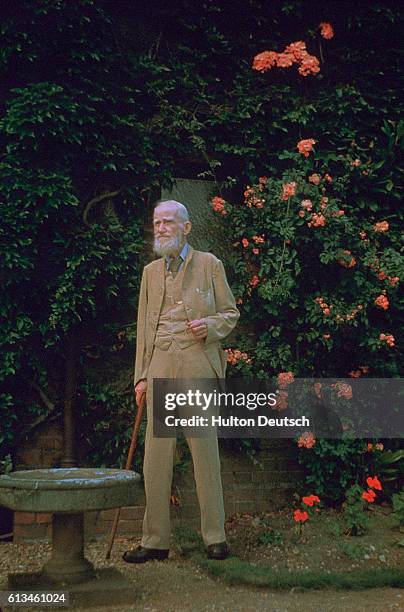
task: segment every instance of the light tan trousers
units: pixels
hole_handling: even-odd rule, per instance
[[[155,346],[148,373],[147,402],[147,415],[148,421],[145,442],[144,473],[146,500],[146,507],[143,523],[143,536],[141,545],[147,548],[168,549],[170,541],[170,502],[174,455],[176,446],[176,438],[153,438],[153,411],[153,378],[216,378],[216,375],[199,343],[182,350],[172,345],[168,351],[162,351]],[[186,438],[193,460],[194,474],[201,515],[201,531],[203,540],[206,545],[225,541],[223,496],[220,469],[220,463],[217,436],[213,436],[206,438]]]

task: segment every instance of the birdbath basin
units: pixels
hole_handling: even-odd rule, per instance
[[[13,510],[24,512],[37,512],[52,513],[52,555],[38,574],[17,574],[8,576],[10,587],[37,586],[57,584],[73,585],[97,579],[93,564],[84,557],[84,530],[83,526],[84,512],[135,505],[140,477],[137,473],[128,470],[87,468],[65,468],[63,469],[42,469],[13,472],[0,476],[0,504]]]

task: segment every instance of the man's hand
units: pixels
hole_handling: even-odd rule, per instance
[[[187,331],[193,334],[197,340],[202,340],[206,338],[208,334],[208,329],[207,325],[203,319],[199,320],[194,320],[187,323]]]
[[[143,379],[139,381],[135,387],[135,400],[138,407],[139,407],[142,396],[146,393],[147,389],[147,379]]]

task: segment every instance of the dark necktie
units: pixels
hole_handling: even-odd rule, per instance
[[[174,258],[171,259],[170,263],[169,268],[172,273],[172,274],[175,279],[176,273],[177,275],[179,269],[182,262],[182,261],[179,255],[178,257]]]

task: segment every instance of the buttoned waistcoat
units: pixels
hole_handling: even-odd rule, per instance
[[[227,356],[219,342],[228,335],[235,326],[240,315],[235,303],[234,297],[228,284],[222,262],[210,253],[198,251],[190,247],[184,266],[182,285],[182,300],[188,320],[203,319],[208,329],[208,335],[201,343],[207,357],[218,377],[223,379],[226,370]],[[137,318],[137,333],[134,384],[146,378],[152,355],[159,317],[164,295],[164,281],[165,259],[161,258],[145,266],[142,277]]]

